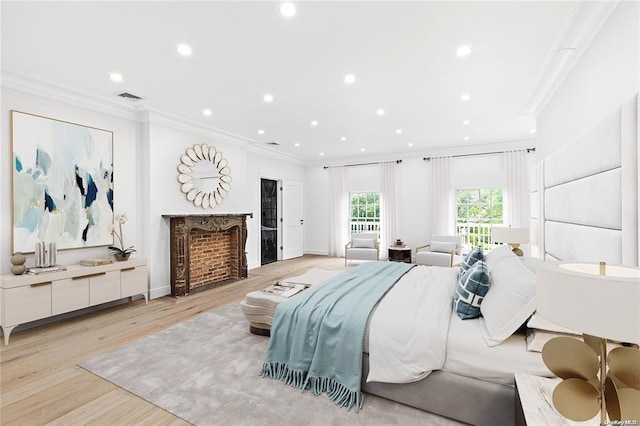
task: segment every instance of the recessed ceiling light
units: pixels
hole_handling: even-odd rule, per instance
[[[471,99],[471,95],[466,93],[460,96],[460,101],[469,101]]]
[[[342,141],[346,141],[348,139],[344,136],[343,136],[339,139]]]
[[[257,133],[261,135],[262,135],[266,132],[262,129],[259,129]]]
[[[264,102],[267,103],[272,103],[274,99],[274,97],[270,94],[265,94],[263,97]]]
[[[467,135],[465,138],[464,136],[464,140],[467,141],[470,139]]]
[[[319,122],[318,124],[318,121],[314,120],[310,122],[311,126],[315,127],[318,126]]]
[[[463,46],[459,46],[456,51],[456,55],[459,57],[463,57],[468,55],[471,53],[471,49],[470,46],[466,45],[461,45]]]
[[[295,143],[294,146],[296,147],[300,147],[300,143]]]
[[[117,73],[111,73],[110,75],[110,79],[115,82],[121,82],[123,81],[123,77],[121,74]]]
[[[534,134],[536,133],[536,129],[530,129],[529,132],[530,134]]]
[[[462,123],[464,125],[469,125],[470,123],[470,121],[468,120],[463,120]]]
[[[363,152],[365,151],[365,148],[361,148],[360,151]]]
[[[192,53],[192,49],[189,45],[183,44],[179,44],[177,48],[177,51],[180,55],[185,56],[190,56]]]
[[[402,129],[398,129],[394,132],[397,134],[402,134],[403,130]]]
[[[381,116],[385,114],[385,110],[381,108],[377,110],[376,113],[379,116]]]
[[[295,15],[296,13],[296,8],[294,4],[289,2],[287,3],[282,3],[280,6],[280,12],[282,16],[287,17],[291,17]]]
[[[322,152],[318,155],[322,156],[326,155]]]
[[[412,143],[408,143],[409,148],[410,147],[413,147],[414,144]]]
[[[202,111],[203,115],[207,116],[211,116],[212,115],[212,111],[209,109],[205,109]]]
[[[355,77],[353,74],[349,74],[344,77],[344,82],[347,84],[351,84],[355,82]]]

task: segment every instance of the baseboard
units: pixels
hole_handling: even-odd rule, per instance
[[[309,249],[305,249],[304,252],[304,254],[317,255],[327,256],[329,255],[327,250],[319,250]]]
[[[157,288],[150,289],[149,294],[149,299],[151,300],[162,297],[167,295],[171,295],[171,289],[170,284],[169,286],[165,286]]]

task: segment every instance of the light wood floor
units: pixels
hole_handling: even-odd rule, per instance
[[[76,363],[98,354],[118,347],[218,307],[241,300],[246,293],[265,287],[282,278],[299,275],[310,268],[344,269],[344,259],[308,255],[301,258],[278,262],[251,270],[247,279],[229,285],[179,299],[164,297],[152,300],[147,306],[142,299],[58,322],[22,331],[18,330],[11,335],[9,346],[2,346],[0,350],[0,425],[89,424],[113,425],[118,424],[182,425],[186,422],[132,394],[78,367]]]

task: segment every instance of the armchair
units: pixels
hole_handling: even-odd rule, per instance
[[[348,260],[372,260],[376,261],[379,260],[379,245],[377,233],[356,233],[351,235],[351,241],[345,245],[345,267]]]
[[[421,265],[452,267],[462,263],[463,259],[461,255],[462,245],[462,237],[454,235],[433,235],[431,242],[432,243],[416,247],[415,263]]]

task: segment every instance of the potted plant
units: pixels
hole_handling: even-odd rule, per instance
[[[118,223],[118,227],[119,231],[116,231],[115,226],[112,227],[112,234],[116,236],[118,239],[120,247],[112,246],[107,247],[113,251],[114,256],[116,260],[121,261],[129,260],[128,259],[131,254],[132,253],[137,251],[131,246],[125,249],[123,241],[123,234],[122,225],[128,221],[126,214],[119,214],[115,216],[115,222]]]

